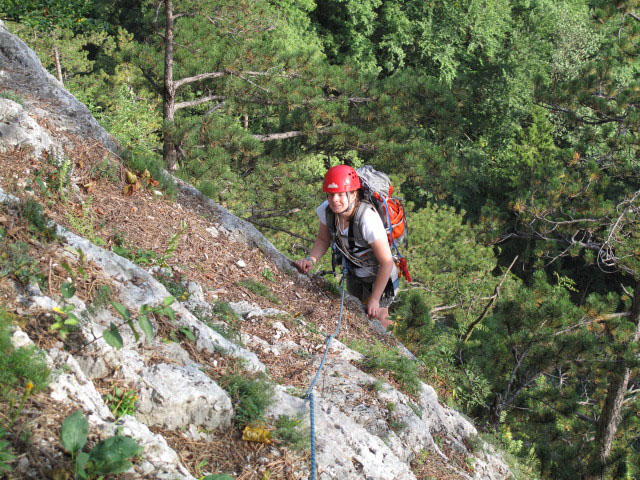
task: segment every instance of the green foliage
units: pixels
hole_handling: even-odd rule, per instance
[[[23,107],[24,109],[24,101],[22,97],[16,93],[12,91],[2,91],[4,92],[0,92],[0,98],[11,100],[17,103]]]
[[[240,428],[263,420],[265,411],[273,402],[273,387],[266,379],[258,377],[253,378],[245,374],[235,373],[223,376],[220,380],[220,385],[230,394],[235,410],[234,421]]]
[[[54,315],[53,314],[54,323],[49,326],[49,330],[57,333],[63,341],[67,337],[72,330],[76,328],[80,321],[77,315],[72,311],[75,309],[75,305],[71,304],[65,304],[62,308],[56,307],[53,309]],[[72,296],[71,289],[62,287],[63,298],[70,294]]]
[[[171,235],[164,253],[159,254],[149,249],[142,249],[138,247],[118,245],[113,245],[112,250],[119,255],[130,260],[138,265],[149,266],[154,265],[163,268],[170,268],[167,262],[174,256],[179,244],[179,240],[187,229],[187,225],[183,222],[180,226],[179,230]]]
[[[136,410],[136,402],[138,397],[135,390],[121,388],[114,384],[112,392],[105,394],[103,398],[109,408],[116,418],[119,418],[125,415],[133,415]]]
[[[97,230],[95,223],[97,222],[93,208],[93,197],[89,197],[81,203],[81,212],[67,211],[66,216],[72,230],[79,235],[89,240],[96,245],[105,246],[106,242],[96,234]]]
[[[145,335],[147,343],[150,343],[154,336],[154,329],[151,321],[155,318],[164,316],[168,317],[171,321],[175,321],[175,311],[169,306],[176,300],[171,296],[164,299],[161,305],[151,306],[147,304],[142,305],[138,314],[136,320],[138,326]],[[111,322],[109,327],[103,331],[103,337],[106,342],[116,350],[122,348],[123,344],[123,339],[118,328],[126,324],[130,329],[136,341],[140,340],[140,335],[136,328],[133,315],[127,307],[115,301],[109,302],[122,318],[123,322],[118,325]]]
[[[285,415],[280,415],[275,423],[275,429],[273,433],[274,438],[282,442],[290,449],[294,451],[303,451],[309,448],[308,442],[309,436],[308,432],[302,426],[303,420],[299,417],[292,417]]]
[[[116,474],[124,472],[132,467],[131,459],[139,455],[142,449],[134,439],[122,436],[114,436],[101,441],[91,448],[88,453],[82,451],[86,443],[89,426],[82,412],[78,410],[65,419],[62,424],[60,438],[63,448],[71,454],[74,464],[75,475],[78,480],[88,480],[100,478],[108,474]]]
[[[414,395],[418,393],[420,382],[420,373],[416,363],[396,350],[390,349],[389,347],[379,343],[370,345],[358,344],[354,347],[366,357],[362,362],[362,366],[366,371],[375,372],[379,370],[387,371],[401,386],[407,393]]]
[[[160,270],[154,274],[154,278],[156,278],[160,283],[164,285],[167,290],[172,296],[180,301],[184,301],[189,299],[190,294],[186,286],[180,278],[176,278],[175,274],[169,273]]]
[[[105,179],[113,183],[117,183],[119,180],[119,166],[107,156],[100,162],[92,167],[90,171],[90,177],[97,179]]]
[[[15,280],[24,287],[33,282],[41,285],[45,285],[46,279],[39,267],[37,260],[29,255],[29,245],[23,242],[7,243],[3,242],[0,247],[2,258],[0,274],[1,277],[10,277]]]
[[[10,432],[23,410],[26,400],[32,393],[36,393],[45,389],[49,380],[50,372],[47,367],[43,352],[38,350],[34,347],[27,347],[15,348],[10,338],[10,327],[15,317],[0,308],[0,401],[3,405],[3,416],[0,422],[0,471],[9,471],[8,463],[13,459],[12,454],[8,444],[3,439],[5,432]]]
[[[31,199],[28,199],[19,206],[19,213],[28,224],[29,231],[37,236],[37,237],[49,242],[58,239],[51,221],[43,212],[43,209],[41,204]]]
[[[0,473],[6,474],[12,471],[11,463],[16,459],[16,456],[14,455],[9,442],[4,439],[6,432],[2,429],[0,429]]]
[[[217,301],[213,307],[211,316],[204,318],[196,313],[196,316],[205,323],[212,329],[220,334],[225,338],[239,345],[243,344],[240,327],[240,318],[233,310],[229,304],[223,301]]]
[[[276,304],[281,304],[281,302],[272,292],[269,287],[258,281],[253,279],[246,279],[238,281],[238,285],[242,286],[251,292],[262,297],[263,297]]]

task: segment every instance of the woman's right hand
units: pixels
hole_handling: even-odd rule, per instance
[[[312,268],[314,264],[312,261],[305,258],[306,259],[301,259],[294,262],[294,266],[302,273],[306,273],[310,271]]]

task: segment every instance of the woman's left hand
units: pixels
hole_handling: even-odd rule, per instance
[[[370,298],[367,302],[367,313],[369,317],[373,319],[377,318],[380,312],[380,307],[379,300],[375,300]]]

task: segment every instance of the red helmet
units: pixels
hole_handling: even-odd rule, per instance
[[[323,185],[323,192],[328,193],[338,193],[357,190],[361,188],[361,183],[356,171],[351,167],[347,165],[337,165],[329,169],[325,175]]]

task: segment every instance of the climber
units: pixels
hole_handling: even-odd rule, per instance
[[[328,199],[315,210],[321,223],[313,246],[307,257],[294,262],[294,266],[302,273],[307,273],[331,245],[347,272],[346,280],[347,290],[362,301],[370,318],[377,318],[385,329],[394,323],[388,319],[388,308],[394,299],[398,286],[398,273],[389,245],[385,228],[379,215],[369,203],[362,201],[361,182],[355,170],[348,165],[339,165],[330,168],[324,176],[323,189]],[[359,229],[358,234],[354,233],[354,229]]]

